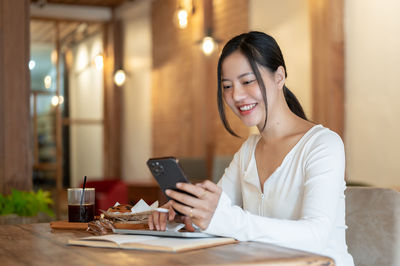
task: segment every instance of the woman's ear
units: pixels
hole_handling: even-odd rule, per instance
[[[284,66],[279,66],[277,70],[275,72],[275,81],[278,86],[278,88],[282,89],[285,83],[285,71],[283,67]]]

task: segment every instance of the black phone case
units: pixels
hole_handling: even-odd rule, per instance
[[[184,191],[180,190],[176,187],[176,183],[181,182],[185,183],[189,183],[189,182],[182,169],[179,164],[177,159],[173,157],[163,157],[159,158],[150,158],[147,162],[147,164],[154,177],[158,183],[162,191],[168,200],[172,199],[165,194],[165,190],[170,189],[194,196]],[[178,214],[182,215],[181,213],[177,211]]]

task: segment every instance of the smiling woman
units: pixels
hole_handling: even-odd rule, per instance
[[[274,80],[281,82],[283,85],[282,90],[288,106],[296,115],[307,120],[302,107],[297,99],[284,84],[287,76],[285,64],[281,50],[274,39],[269,36],[251,43],[247,42],[242,42],[243,36],[242,34],[231,40],[225,47],[218,64],[218,106],[221,119],[226,129],[233,135],[237,136],[231,128],[226,118],[222,97],[235,113],[236,108],[232,108],[231,104],[235,103],[239,107],[242,101],[240,93],[240,89],[251,89],[254,95],[259,101],[261,105],[260,107],[265,109],[264,123],[262,127],[265,127],[268,117],[268,104],[275,103],[272,99],[276,97],[275,91],[267,88],[272,85]],[[255,107],[257,103],[243,105],[239,109],[242,115],[249,114],[249,110]],[[233,90],[228,90],[236,84],[235,94],[232,94]],[[231,66],[223,72],[223,64]],[[267,94],[268,96],[270,102],[267,102]],[[237,51],[240,45],[240,52]],[[274,60],[264,60],[267,58]],[[264,67],[259,69],[259,65]],[[238,76],[233,76],[236,72]]]
[[[345,236],[344,168],[345,162],[343,142],[337,134],[321,125],[316,125],[308,121],[298,100],[285,85],[287,74],[281,50],[275,40],[270,36],[261,32],[250,32],[236,36],[227,43],[222,51],[218,64],[218,106],[221,119],[226,129],[233,135],[237,136],[228,123],[223,105],[224,101],[247,127],[257,126],[260,134],[250,136],[235,155],[232,161],[217,185],[208,180],[198,184],[176,184],[179,189],[194,195],[192,196],[175,191],[167,191],[167,195],[173,199],[162,207],[170,209],[168,215],[155,213],[149,219],[149,227],[164,231],[167,218],[171,221],[176,216],[175,209],[186,216],[181,217],[188,230],[194,230],[193,223],[206,233],[222,236],[233,237],[242,241],[260,241],[327,255],[335,259],[336,265],[354,265],[352,257],[347,251]]]

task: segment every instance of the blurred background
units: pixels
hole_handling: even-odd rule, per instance
[[[13,189],[42,189],[52,191],[57,216],[63,215],[66,188],[81,186],[85,174],[94,185],[109,180],[124,182],[128,202],[134,202],[141,198],[151,201],[164,200],[145,164],[149,157],[176,156],[193,182],[207,178],[216,182],[243,141],[257,130],[243,127],[232,114],[228,114],[232,127],[242,138],[231,137],[224,129],[218,115],[216,100],[216,65],[222,46],[233,36],[251,30],[263,31],[273,36],[281,46],[287,65],[287,85],[299,99],[309,119],[330,128],[340,134],[345,144],[347,160],[346,178],[349,185],[363,185],[400,189],[398,155],[400,140],[398,136],[400,108],[398,101],[400,86],[397,80],[400,69],[400,2],[395,0],[280,0],[56,0],[42,0],[22,1],[2,0],[0,7],[0,192],[6,194]]]

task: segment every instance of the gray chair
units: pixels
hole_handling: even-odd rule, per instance
[[[230,163],[234,156],[228,155],[222,156],[214,156],[212,163],[212,171],[210,179],[207,173],[207,163],[205,158],[199,157],[187,157],[179,158],[179,163],[184,171],[189,180],[193,183],[201,182],[205,180],[205,179],[209,179],[215,183],[217,183],[224,173],[226,167],[228,167]]]
[[[346,234],[347,243],[350,253],[353,257],[356,266],[383,265],[391,265],[396,266],[400,265],[400,193],[394,190],[380,188],[358,187],[348,187],[345,192],[346,200],[346,223],[348,227]]]
[[[212,172],[211,181],[215,182],[213,183],[218,183],[219,180],[223,175],[225,171],[225,170],[229,165],[233,158],[233,156],[229,155],[225,155],[227,156],[214,156],[213,161]]]
[[[190,182],[195,183],[203,181],[208,178],[207,171],[207,166],[206,159],[201,157],[182,157],[184,158],[179,158],[179,163],[186,175],[190,181]]]

